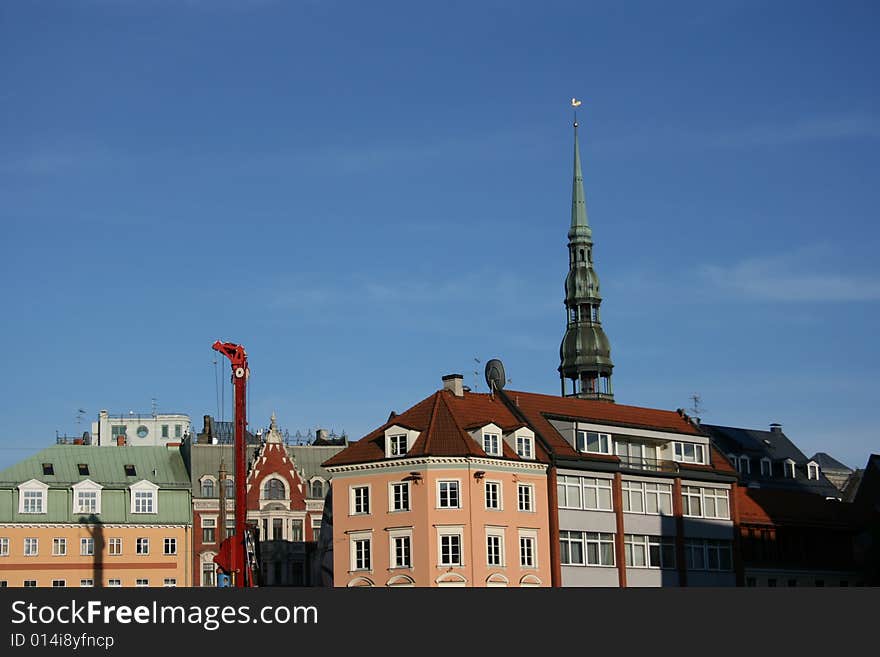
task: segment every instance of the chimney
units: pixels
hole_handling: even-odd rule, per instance
[[[442,377],[443,389],[451,392],[458,397],[463,397],[464,393],[463,386],[463,375],[459,374],[450,374]]]
[[[770,426],[770,431],[774,433],[782,433],[782,425],[778,423],[771,423]]]

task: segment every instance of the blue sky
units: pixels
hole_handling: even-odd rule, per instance
[[[501,357],[514,389],[557,394],[572,159],[570,97],[581,97],[581,154],[618,402],[660,408],[687,407],[699,392],[706,422],[761,428],[778,421],[807,455],[824,450],[854,468],[880,449],[874,414],[878,400],[880,119],[878,9],[873,2],[381,2],[234,0],[81,0],[77,2],[5,2],[0,9],[0,255],[4,365],[0,468],[25,457],[64,434],[82,431],[100,409],[148,411],[155,396],[160,411],[218,414],[213,340],[244,343],[251,363],[249,419],[264,427],[273,411],[290,432],[325,427],[358,438],[440,387],[442,375],[456,371],[483,392],[482,362]]]

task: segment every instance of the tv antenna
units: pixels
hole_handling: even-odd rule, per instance
[[[705,411],[705,409],[702,404],[701,396],[697,393],[693,393],[690,397],[692,403],[690,408],[688,409],[693,417],[699,420],[701,416]]]
[[[474,392],[478,391],[478,381],[479,369],[473,370],[474,380]],[[475,363],[476,363],[478,367],[481,362],[479,358],[474,357],[473,359]]]

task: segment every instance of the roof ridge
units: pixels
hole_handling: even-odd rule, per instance
[[[437,409],[441,392],[438,391],[434,393],[434,402],[430,414],[430,419],[427,427],[425,433],[424,453],[428,455],[430,454],[430,444],[433,437],[433,433],[432,431],[436,421],[436,417]]]
[[[447,400],[443,399],[443,404],[452,419],[453,423],[455,427],[458,431],[461,438],[465,440],[470,440],[470,434],[465,431],[461,426],[458,421],[452,409],[446,401]],[[494,424],[494,420],[490,421]],[[467,441],[464,445],[468,445]]]

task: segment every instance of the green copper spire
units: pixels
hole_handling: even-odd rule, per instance
[[[571,229],[569,233],[570,238],[574,234],[581,234],[589,236],[591,233],[588,222],[587,215],[579,150],[578,133],[578,124],[576,120],[574,123],[574,166],[572,192]]]
[[[613,366],[610,354],[610,343],[601,325],[599,309],[602,301],[598,276],[593,266],[593,247],[592,234],[587,218],[577,132],[578,124],[574,121],[574,164],[571,225],[568,233],[569,271],[565,283],[565,302],[567,317],[567,328],[560,347],[560,364],[559,369],[563,395],[614,402],[611,382]],[[572,392],[566,392],[566,380],[571,380]]]

